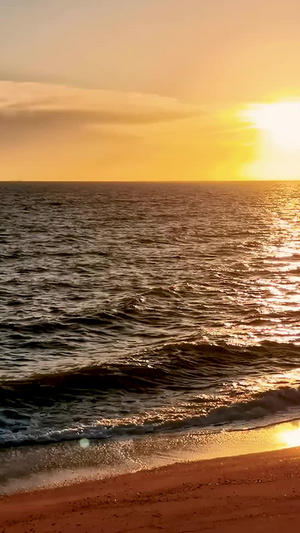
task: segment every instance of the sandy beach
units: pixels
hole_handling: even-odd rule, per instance
[[[204,461],[179,464],[98,481],[93,481],[61,487],[2,497],[0,504],[0,533],[50,533],[55,532],[74,533],[138,531],[145,532],[159,530],[175,532],[213,531],[224,532],[247,531],[264,532],[294,531],[300,525],[300,447],[285,450]]]

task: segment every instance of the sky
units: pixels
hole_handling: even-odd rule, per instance
[[[225,180],[248,179],[300,179],[300,126],[289,127],[289,117],[299,117],[300,85],[299,57],[300,53],[300,2],[295,0],[0,0],[0,180]],[[275,133],[292,131],[292,140],[287,144]],[[277,107],[282,102],[288,102],[290,107]]]

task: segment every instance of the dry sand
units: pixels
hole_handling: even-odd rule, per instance
[[[2,497],[0,501],[0,532],[37,533],[47,533],[56,532],[71,533],[143,531],[194,532],[203,531],[255,533],[300,531],[300,447],[286,450],[206,461],[179,464],[134,474],[125,475],[100,481],[92,481],[60,488],[41,490],[36,492]]]

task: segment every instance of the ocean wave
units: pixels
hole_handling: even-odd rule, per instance
[[[8,379],[0,381],[0,400],[3,405],[25,404],[30,405],[47,405],[61,400],[71,402],[84,397],[102,398],[117,394],[136,393],[140,395],[155,394],[157,390],[164,391],[200,390],[211,385],[218,385],[221,379],[242,375],[246,366],[248,375],[270,369],[270,365],[274,364],[277,370],[298,367],[300,363],[300,347],[290,344],[266,342],[260,345],[248,347],[202,343],[180,342],[182,343],[170,343],[156,349],[146,350],[137,357],[108,364],[77,367],[45,374],[37,374],[25,379]]]
[[[37,249],[33,251],[28,251],[23,249],[19,249],[1,254],[0,259],[2,261],[15,261],[16,263],[20,263],[20,261],[25,261],[30,262],[30,268],[23,268],[20,264],[19,271],[24,272],[44,272],[48,270],[48,267],[43,267],[34,263],[34,260],[39,260],[45,256],[45,251]],[[47,258],[51,261],[52,258],[65,259],[85,259],[86,261],[92,258],[104,258],[109,257],[110,253],[108,251],[100,250],[90,250],[78,251],[62,249],[60,250],[54,250],[50,248],[46,251]],[[6,244],[6,242],[0,239],[0,244]],[[70,241],[70,239],[65,239],[67,245]],[[75,244],[77,242],[75,238],[74,240]]]
[[[49,333],[55,333],[60,330],[71,330],[89,327],[101,329],[103,327],[113,330],[118,329],[124,329],[128,323],[134,323],[151,324],[156,323],[158,318],[163,318],[160,310],[148,308],[144,305],[143,297],[137,297],[135,298],[127,298],[120,301],[116,309],[110,310],[102,310],[96,309],[86,310],[84,314],[69,313],[60,315],[59,319],[54,320],[50,318],[46,320],[40,319],[36,320],[18,321],[0,321],[0,329],[10,331],[16,331],[19,333],[30,333],[34,335]],[[73,288],[78,290],[78,286],[70,282],[57,282],[56,289],[69,288]],[[52,287],[51,283],[44,283],[44,291]],[[81,298],[79,294],[72,294],[73,299]]]
[[[271,419],[273,424],[277,415],[284,414],[280,421],[296,419],[295,409],[300,407],[300,388],[285,387],[274,390],[270,390],[257,394],[252,400],[240,402],[210,410],[206,415],[160,420],[157,415],[141,424],[127,423],[103,424],[99,423],[88,426],[71,427],[60,430],[37,431],[33,433],[25,429],[26,418],[18,415],[17,420],[11,420],[10,411],[6,409],[6,414],[0,414],[0,448],[29,445],[59,443],[69,441],[76,441],[81,439],[96,440],[141,436],[151,433],[169,433],[188,430],[207,430],[224,426],[234,429],[241,429],[241,425],[256,427],[270,424]],[[12,430],[12,424],[16,424]],[[6,430],[4,435],[3,428]]]

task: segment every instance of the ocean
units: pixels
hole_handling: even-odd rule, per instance
[[[146,446],[148,436],[170,439],[171,435],[201,434],[251,429],[300,418],[300,182],[160,183],[49,183],[1,182],[0,187],[0,449],[2,461],[0,484],[5,487],[9,478],[28,475],[22,456],[39,457],[41,450],[54,450],[60,456],[63,445],[74,443],[73,450],[110,450],[116,462],[123,462],[119,451]],[[50,469],[49,451],[38,469]],[[39,461],[32,459],[30,468]]]

